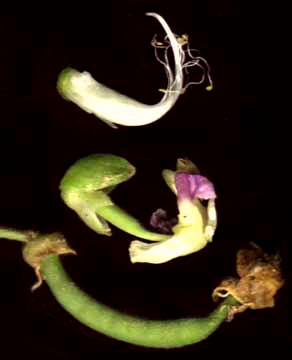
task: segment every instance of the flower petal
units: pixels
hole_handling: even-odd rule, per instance
[[[175,176],[175,184],[177,191],[177,197],[179,202],[181,201],[188,200],[192,201],[191,188],[189,177],[192,175],[185,173],[176,173]]]
[[[192,201],[196,198],[205,200],[212,199],[216,198],[216,195],[213,184],[205,177],[201,175],[197,174],[193,174],[183,173],[178,172],[175,176],[175,185],[176,185],[178,201],[188,199]]]
[[[193,199],[197,197],[197,198],[205,200],[212,199],[216,198],[216,194],[212,182],[207,179],[207,178],[201,175],[190,175],[191,192]]]
[[[197,233],[195,228],[188,226],[181,230],[179,234],[175,234],[167,240],[149,244],[138,240],[132,241],[129,248],[130,259],[132,263],[146,263],[159,264],[164,263],[179,257],[188,255],[198,251],[205,247],[207,245],[207,241],[201,232]]]

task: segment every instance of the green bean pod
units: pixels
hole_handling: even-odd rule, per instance
[[[173,320],[149,320],[129,315],[110,308],[94,299],[76,286],[65,271],[59,258],[57,255],[49,255],[42,260],[41,267],[41,272],[51,291],[62,307],[76,319],[88,327],[105,335],[128,343],[145,347],[158,348],[174,348],[194,344],[205,339],[217,329],[221,323],[225,320],[232,305],[236,304],[236,300],[231,297],[226,298],[210,315],[204,318],[192,318]]]

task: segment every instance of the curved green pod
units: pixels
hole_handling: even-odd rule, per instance
[[[59,258],[57,255],[50,255],[42,259],[41,268],[42,274],[54,296],[64,309],[80,322],[94,330],[113,338],[139,346],[157,348],[174,348],[194,344],[205,339],[218,328],[221,323],[226,319],[231,306],[237,303],[233,297],[229,297],[222,302],[210,315],[204,318],[194,318],[162,321],[156,320],[148,320],[122,313],[103,304],[94,299],[76,286],[65,271]]]

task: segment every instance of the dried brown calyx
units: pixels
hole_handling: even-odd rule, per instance
[[[240,278],[230,278],[223,280],[219,286],[215,288],[212,295],[214,300],[231,295],[233,297],[237,300],[239,304],[231,307],[230,312],[226,321],[231,321],[236,313],[242,312],[249,308],[252,309],[260,309],[274,306],[275,302],[274,297],[278,290],[283,286],[284,282],[281,274],[280,265],[280,259],[278,255],[269,255],[263,252],[262,248],[251,242],[253,249],[242,249],[237,252],[237,272]]]
[[[41,266],[41,262],[44,257],[55,254],[55,255],[68,254],[77,254],[74,250],[69,247],[66,240],[62,234],[58,233],[46,234],[42,235],[35,233],[32,237],[28,239],[22,250],[24,259],[26,263],[33,267],[38,280],[32,287],[31,290],[33,291],[37,288],[42,284],[43,278],[40,270]]]

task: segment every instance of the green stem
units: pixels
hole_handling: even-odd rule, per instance
[[[148,320],[124,314],[98,302],[80,289],[75,285],[65,271],[58,256],[56,255],[49,255],[42,260],[41,267],[41,271],[43,276],[56,299],[63,307],[67,311],[76,319],[85,325],[95,330],[113,338],[137,345],[156,348],[171,348],[180,347],[196,343],[206,338],[217,329],[227,316],[230,306],[236,304],[235,298],[229,297],[226,299],[208,316],[204,318],[194,318],[163,321],[155,320]]]
[[[31,231],[18,230],[0,227],[0,238],[4,238],[8,239],[13,240],[24,242],[28,242],[31,237],[32,237],[34,233]]]
[[[156,241],[160,241],[169,239],[170,235],[163,234],[150,231],[144,228],[140,222],[135,218],[117,205],[112,205],[103,207],[96,209],[97,214],[115,226],[124,231],[130,234],[147,240]]]

